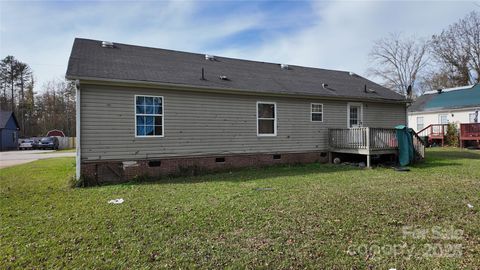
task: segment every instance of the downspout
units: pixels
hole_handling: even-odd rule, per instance
[[[80,118],[81,120],[80,112],[81,114],[80,105],[81,105],[80,100],[80,81],[76,79],[75,83],[76,95],[76,179],[79,180],[81,175],[81,156],[80,133],[81,135],[80,128]]]

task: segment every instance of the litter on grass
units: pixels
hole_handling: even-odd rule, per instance
[[[467,207],[471,209],[473,208],[473,205],[469,204],[467,204]]]
[[[107,202],[110,204],[121,204],[125,201],[124,200],[123,198],[118,198],[120,199],[114,199]]]

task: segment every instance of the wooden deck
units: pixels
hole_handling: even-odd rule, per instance
[[[329,129],[329,143],[330,151],[335,153],[345,153],[365,155],[367,156],[367,167],[370,167],[370,159],[371,155],[392,154],[398,154],[398,143],[395,129],[382,128],[360,127],[361,128],[339,129]],[[424,143],[414,132],[413,140],[413,144],[418,156],[424,159]]]
[[[448,124],[431,124],[417,132],[418,136],[425,138],[429,144],[431,144],[435,142],[440,142],[443,147],[445,142],[445,137],[447,130]]]
[[[465,141],[476,141],[478,145],[479,142],[480,144],[480,123],[464,123],[460,124],[460,147],[463,147]]]

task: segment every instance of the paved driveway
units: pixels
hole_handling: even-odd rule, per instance
[[[3,168],[12,166],[26,163],[41,159],[44,159],[58,157],[75,157],[75,152],[56,152],[52,150],[27,150],[25,151],[12,151],[0,152],[0,168]]]

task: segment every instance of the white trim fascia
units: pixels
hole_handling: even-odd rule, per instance
[[[361,102],[389,103],[390,104],[405,104],[409,102],[406,100],[395,100],[383,98],[367,97],[337,96],[327,96],[308,94],[292,94],[272,93],[266,92],[264,93],[256,91],[248,91],[243,89],[212,87],[196,86],[183,84],[159,82],[141,81],[130,80],[110,79],[93,77],[73,76],[67,76],[66,78],[71,80],[76,79],[82,80],[83,84],[113,86],[129,86],[149,88],[153,88],[158,89],[160,86],[166,90],[177,90],[186,91],[203,92],[227,94],[254,96],[288,97],[292,97],[306,99],[333,100],[339,100],[343,101],[355,99]]]
[[[472,107],[456,108],[448,109],[425,111],[420,111],[408,112],[408,115],[415,115],[426,114],[445,113],[455,112],[464,111],[475,111],[479,110],[480,112],[480,106],[476,106]]]

